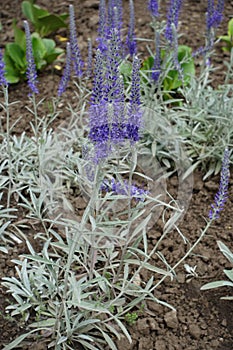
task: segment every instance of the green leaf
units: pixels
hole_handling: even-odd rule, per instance
[[[18,27],[15,22],[14,20],[13,24],[13,28],[14,32],[15,43],[19,45],[22,49],[24,52],[26,49],[26,43],[25,32]]]
[[[65,22],[66,20],[69,16],[69,14],[65,13],[63,15],[62,13],[59,17]]]
[[[182,69],[184,77],[184,83],[187,84],[190,82],[190,77],[195,75],[195,66],[194,61],[191,54],[191,48],[185,45],[179,45],[178,50],[178,57],[177,57]],[[163,82],[163,86],[165,91],[175,90],[183,84],[181,80],[179,78],[179,73],[177,70],[173,69],[168,72],[168,74],[166,78],[165,78]],[[164,55],[166,53],[163,53],[163,57]]]
[[[233,17],[228,23],[228,34],[231,40],[232,43],[233,39]]]
[[[86,341],[85,340],[79,339],[79,343],[83,345],[84,348],[85,346],[85,349],[93,350],[97,350],[100,349],[92,345]]]
[[[38,26],[39,32],[43,37],[48,35],[57,30],[58,29],[62,28],[67,27],[66,23],[58,16],[53,14],[50,14],[41,18],[38,18]]]
[[[41,69],[46,63],[44,60],[44,57],[46,53],[46,49],[44,44],[43,41],[38,34],[39,33],[33,33],[31,37],[32,37],[32,44],[33,54],[35,61],[35,62],[37,69]]]
[[[62,28],[67,27],[65,20],[68,16],[67,14],[63,14],[60,16],[54,14],[50,14],[47,10],[41,8],[40,6],[32,4],[28,1],[23,1],[22,6],[22,11],[25,16],[32,22],[35,28],[35,31],[39,33],[42,36],[46,36],[55,31],[58,29]]]
[[[23,1],[21,7],[23,13],[25,17],[29,20],[34,24],[36,19],[35,19],[33,11],[33,5],[28,1]]]
[[[120,72],[123,76],[127,77],[131,77],[132,70],[132,66],[131,63],[127,62],[122,62],[119,67]]]
[[[56,60],[58,56],[62,54],[65,51],[63,50],[58,48],[54,50],[54,52],[48,55],[46,53],[45,59],[48,65],[49,64],[50,64]]]
[[[146,262],[135,260],[137,259],[126,259],[125,262],[126,263],[133,265],[143,266],[143,268],[144,268],[151,271],[155,272],[159,274],[161,274],[165,276],[170,276],[171,278],[173,277],[172,273],[164,270],[160,268],[158,268]]]
[[[217,241],[218,246],[220,250],[224,255],[230,262],[232,265],[233,263],[233,254],[230,250],[223,242],[219,241]]]
[[[36,329],[29,332],[21,335],[21,336],[18,337],[13,341],[9,344],[5,346],[2,350],[8,350],[15,349],[17,345],[18,345],[26,338],[31,334],[37,331],[43,330],[45,328],[40,328],[42,329]]]
[[[46,51],[46,55],[45,53],[44,59],[46,60],[47,64],[49,64],[55,61],[57,57],[63,53],[64,51],[64,50],[60,48],[56,48],[56,44],[54,40],[45,38],[43,40],[42,38]]]
[[[28,309],[32,307],[33,306],[29,303],[24,303],[26,304],[23,304],[14,311],[13,311],[11,315],[13,316],[18,314],[22,314],[24,312]]]
[[[26,68],[26,62],[25,53],[21,47],[18,44],[14,43],[8,43],[6,46],[6,51],[14,63],[17,69],[18,67],[19,71],[21,68],[24,72]]]
[[[113,341],[106,332],[105,332],[101,330],[101,332],[106,342],[111,350],[117,350],[117,348]]]
[[[220,36],[220,39],[225,42],[229,44],[231,44],[231,41],[229,36],[225,35],[224,36]]]
[[[47,265],[49,265],[60,266],[51,260],[49,260],[45,258],[43,258],[37,255],[34,256],[25,254],[23,256],[26,258],[31,260],[34,261],[41,263],[43,263]]]
[[[37,322],[32,323],[28,326],[32,328],[45,327],[52,327],[54,326],[56,322],[56,318],[48,318],[48,319]]]
[[[43,17],[49,15],[49,12],[46,10],[41,8],[40,6],[32,4],[32,7],[34,18],[38,19]]]
[[[12,342],[4,347],[3,350],[9,350],[13,349],[18,345],[33,332],[29,332],[27,333],[22,335],[18,337]]]
[[[20,75],[18,71],[12,67],[7,65],[5,67],[5,77],[8,83],[13,84],[18,83],[20,80]]]
[[[44,38],[42,39],[45,49],[46,49],[46,53],[49,54],[53,53],[54,49],[55,49],[56,45],[55,41],[52,39]]]
[[[218,288],[224,286],[229,286],[233,287],[233,283],[228,281],[222,280],[219,281],[211,282],[204,285],[199,289],[203,290],[207,290],[209,289]]]
[[[145,60],[143,61],[142,65],[141,70],[145,70],[147,71],[152,69],[154,62],[154,58],[151,56],[150,56]]]
[[[226,269],[223,270],[226,276],[233,282],[233,269],[229,270],[224,270]]]

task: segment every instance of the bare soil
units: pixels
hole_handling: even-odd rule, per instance
[[[200,287],[205,283],[215,280],[224,278],[223,268],[230,268],[229,264],[219,251],[215,241],[220,240],[233,250],[233,219],[232,214],[233,180],[230,180],[229,198],[221,217],[210,230],[195,252],[186,262],[191,266],[197,265],[198,278],[186,279],[183,265],[178,269],[177,280],[173,281],[167,280],[156,290],[156,297],[173,305],[178,310],[176,314],[157,304],[148,302],[136,323],[129,328],[134,343],[130,346],[125,339],[118,343],[119,349],[134,350],[233,350],[233,302],[220,300],[221,296],[232,294],[232,290],[225,288],[208,291],[200,291]],[[203,181],[203,174],[196,172],[195,177],[193,195],[189,209],[180,227],[185,236],[193,243],[199,235],[201,230],[205,225],[204,216],[208,216],[210,205],[218,188],[219,176]],[[59,14],[68,11],[68,6],[71,2],[75,8],[80,48],[84,57],[86,57],[88,36],[95,42],[98,19],[98,0],[73,1],[53,0],[48,2],[44,0],[38,0],[37,4],[51,11]],[[185,0],[180,20],[180,42],[188,45],[195,49],[204,44],[206,1]],[[12,301],[0,285],[0,347],[11,341],[25,329],[25,325],[10,318],[5,312],[5,307]],[[23,19],[20,7],[22,1],[14,0],[1,0],[0,20],[3,28],[0,34],[1,47],[12,39],[13,33],[11,25],[14,17],[20,25]],[[16,126],[14,132],[19,135],[22,131],[30,132],[30,115],[24,110],[28,92],[27,84],[23,82],[9,88],[9,101],[19,101],[12,114],[12,122],[23,114],[24,118]],[[52,67],[49,67],[39,75],[39,88],[41,98],[48,99],[57,94],[57,89],[61,74]],[[148,24],[150,19],[145,0],[135,0],[136,24],[136,33],[139,38],[153,38],[152,30]],[[176,262],[184,253],[186,248],[181,239],[173,231],[163,244],[163,253],[169,256],[169,263]],[[15,275],[13,260],[17,255],[27,252],[25,244],[15,245],[8,256],[0,252],[0,278]],[[217,69],[212,76],[214,88],[223,83],[225,67],[223,62],[229,58],[221,49],[221,44],[219,43],[212,61]],[[227,30],[227,23],[233,13],[233,1],[226,0],[223,22],[218,30],[216,35],[225,34]],[[152,247],[161,235],[160,220],[149,233],[149,245]],[[38,350],[47,348],[39,341],[25,344],[24,350],[33,347]],[[64,95],[63,105],[72,100],[72,85]],[[124,21],[128,22],[128,1],[124,0]],[[165,18],[167,1],[163,1],[161,8],[161,17]],[[34,233],[37,227],[32,225],[28,233],[32,242]],[[169,185],[172,192],[176,187],[176,178],[172,178]],[[142,56],[147,55],[146,45],[142,43]],[[145,273],[141,278],[145,282],[151,275]],[[66,116],[65,112],[56,123],[62,122]],[[67,31],[63,30],[58,33],[67,37]],[[156,265],[156,256],[153,261]]]

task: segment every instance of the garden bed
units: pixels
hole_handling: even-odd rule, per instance
[[[229,267],[228,263],[219,250],[216,241],[221,240],[232,250],[233,232],[232,210],[233,186],[233,180],[229,182],[229,197],[220,218],[216,220],[194,252],[185,262],[196,269],[197,277],[188,276],[182,263],[177,270],[177,278],[172,281],[168,278],[155,290],[155,297],[174,306],[176,312],[149,300],[138,312],[138,320],[128,327],[133,340],[131,346],[125,338],[118,342],[118,349],[141,350],[197,350],[230,350],[233,346],[233,302],[219,299],[232,293],[232,289],[226,287],[207,291],[199,291],[203,284],[224,278],[223,269]],[[193,243],[199,236],[201,231],[205,226],[205,217],[208,217],[209,210],[219,186],[219,175],[213,176],[203,180],[205,173],[195,169],[193,192],[189,207],[179,227],[186,238]],[[204,1],[195,1],[189,0],[184,3],[180,18],[180,43],[191,46],[195,50],[204,44],[205,20],[206,5]],[[81,54],[85,57],[87,53],[87,39],[92,37],[94,45],[98,20],[98,1],[93,0],[79,1],[74,2],[77,23],[77,29]],[[12,107],[12,123],[23,114],[23,118],[14,126],[13,133],[19,135],[25,131],[29,136],[31,132],[30,120],[32,116],[24,109],[27,103],[28,87],[26,81],[9,87],[9,101],[18,101],[16,105]],[[26,326],[19,318],[15,319],[5,312],[5,307],[13,301],[4,288],[0,286],[0,346],[6,345],[20,334],[24,333]],[[18,23],[22,24],[22,15],[19,1],[2,0],[1,23],[3,28],[0,34],[2,45],[12,40],[12,22],[15,17]],[[38,77],[39,83],[40,98],[48,100],[57,94],[57,89],[61,76],[61,71],[49,65]],[[180,236],[172,230],[162,243],[161,250],[172,266],[184,255],[186,248]],[[143,0],[135,0],[136,36],[142,38],[153,39],[153,34],[149,23],[151,19],[150,15]],[[7,254],[0,252],[0,278],[7,277],[15,275],[13,259],[18,259],[19,254],[30,253],[25,243],[16,243]],[[217,69],[211,73],[212,86],[217,89],[224,81],[224,73],[226,69],[223,61],[229,61],[229,54],[222,52],[222,44],[218,43],[211,62]],[[41,247],[41,242],[34,239],[34,233],[41,231],[40,223],[26,218],[27,212],[21,208],[17,215],[17,221],[21,221],[28,227],[24,231],[35,250],[39,251]],[[73,93],[74,87],[71,83],[60,102],[60,109],[64,106],[63,112],[54,122],[53,127],[57,128],[68,118],[69,114],[65,107],[69,103],[75,107],[78,98]],[[48,2],[39,0],[35,3],[55,13],[68,12],[68,6],[71,2],[60,0]],[[155,225],[148,231],[148,250],[152,249],[161,235],[163,221],[159,219]],[[217,34],[225,34],[227,30],[227,23],[233,12],[233,1],[226,1],[223,21],[218,29]],[[47,349],[47,339],[41,333],[41,338],[25,341],[24,350],[33,347],[38,350]],[[80,218],[85,206],[82,201],[82,197],[71,191],[69,195],[79,197],[71,199],[76,213]],[[177,179],[174,175],[166,182],[170,193],[177,192]],[[140,278],[142,282],[147,282],[153,273],[143,270]],[[126,25],[128,18],[128,1],[124,1],[124,20]],[[161,7],[161,16],[166,19],[166,6],[169,1],[164,1]],[[142,41],[140,56],[147,55],[146,43]],[[69,33],[65,30],[60,30],[59,35],[67,37]],[[154,255],[151,264],[156,266],[158,257]],[[42,107],[49,109],[49,105],[45,102]],[[65,44],[60,42],[56,39],[59,44],[65,48]],[[197,72],[199,68],[197,59]]]

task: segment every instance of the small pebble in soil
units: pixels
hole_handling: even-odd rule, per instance
[[[165,341],[161,339],[160,339],[156,341],[155,344],[155,349],[153,350],[167,350],[167,347]]]
[[[159,330],[159,326],[157,321],[155,320],[157,319],[150,317],[152,318],[148,318],[148,322],[150,327],[150,329],[154,331],[155,330]]]
[[[83,7],[88,8],[93,8],[98,9],[99,7],[99,0],[86,0],[83,5]]]
[[[164,320],[167,326],[168,327],[173,329],[177,329],[178,327],[178,325],[177,312],[174,310],[167,312],[164,317]]]
[[[150,333],[150,328],[148,326],[147,319],[145,318],[141,318],[143,319],[138,319],[137,324],[138,332],[144,335],[149,335]]]
[[[200,328],[197,324],[191,324],[189,327],[189,332],[191,336],[195,339],[199,339],[201,335],[202,332]]]

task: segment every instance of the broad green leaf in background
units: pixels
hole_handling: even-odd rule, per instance
[[[195,68],[194,61],[191,54],[191,48],[185,45],[180,45],[178,48],[178,62],[180,63],[184,78],[184,84],[188,84],[190,81],[190,77],[195,75]],[[174,90],[181,86],[182,86],[183,83],[179,76],[179,72],[175,69],[171,69],[168,73],[167,77],[165,78],[163,82],[163,86],[164,90],[169,91]],[[166,51],[162,50],[162,57],[165,56],[165,52]]]
[[[36,5],[35,5],[28,1],[23,1],[21,6],[22,10],[22,11],[25,16],[29,20],[34,24],[36,23],[38,15],[39,16],[46,16],[48,13],[48,11],[42,9]]]
[[[222,51],[230,52],[233,47],[233,17],[228,23],[228,35],[226,35],[220,36],[221,41],[222,41],[227,45],[222,48],[224,50]]]
[[[46,66],[46,60],[45,62],[44,57],[46,54],[46,49],[43,41],[38,34],[39,33],[33,33],[31,37],[32,39],[33,57],[34,55],[35,62],[37,69],[40,69]]]
[[[15,43],[19,45],[22,49],[23,50],[25,51],[26,47],[26,43],[25,32],[22,30],[17,26],[15,20],[13,23],[13,27],[14,33]]]
[[[20,80],[20,72],[15,67],[14,62],[11,58],[7,53],[5,49],[4,57],[5,69],[5,74],[6,80],[10,83],[14,84],[19,82]]]
[[[56,15],[50,14],[46,16],[41,18],[38,18],[37,22],[38,24],[38,31],[42,37],[44,37],[61,28],[63,28],[67,26],[63,19]]]
[[[10,43],[6,45],[6,51],[7,53],[10,57],[18,69],[24,69],[25,67],[26,60],[25,56],[25,52],[23,50],[18,44],[14,43]]]
[[[59,55],[61,55],[64,51],[63,49],[56,47],[56,45],[55,41],[51,39],[44,38],[42,39],[46,50],[46,55],[45,53],[44,59],[46,60],[47,64],[49,64],[55,61]]]
[[[180,63],[184,78],[184,82],[180,79],[178,70],[174,69],[170,69],[167,74],[162,83],[162,87],[164,91],[168,91],[175,90],[184,84],[189,84],[191,76],[195,76],[195,65],[192,56],[191,52],[191,48],[185,45],[180,45],[178,48],[178,56],[177,58],[179,63]],[[154,57],[150,56],[145,60],[144,60],[142,64],[141,71],[145,72],[146,76],[152,70],[154,62]],[[168,65],[172,57],[166,57],[166,50],[161,50],[161,66],[163,66],[163,60],[168,60]]]
[[[60,15],[50,14],[47,10],[43,9],[37,5],[35,5],[28,1],[23,1],[22,4],[22,11],[26,18],[30,21],[31,21],[34,26],[35,31],[39,33],[41,35],[40,36],[44,37],[50,34],[58,29],[67,27],[67,25],[65,21],[68,16],[67,14]]]

